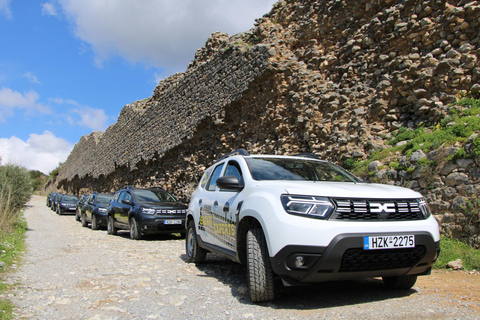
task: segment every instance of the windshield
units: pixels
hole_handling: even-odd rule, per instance
[[[253,179],[258,180],[293,180],[316,181],[358,182],[360,182],[360,180],[345,170],[337,166],[327,162],[303,159],[285,158],[254,158],[246,158],[246,160],[250,169]]]
[[[61,199],[64,201],[78,201],[78,198],[75,196],[65,196]]]
[[[98,194],[96,198],[97,203],[109,203],[110,201],[113,197],[113,195],[107,194]]]
[[[159,190],[152,189],[148,190],[135,190],[134,192],[136,200],[142,202],[159,202],[157,201],[166,202],[176,202],[176,200],[172,195],[167,192],[163,190]]]

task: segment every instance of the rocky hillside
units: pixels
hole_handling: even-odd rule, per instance
[[[460,94],[478,98],[480,87],[479,47],[480,5],[478,1],[444,0],[413,1],[371,0],[346,1],[342,0],[289,0],[276,3],[271,12],[257,20],[254,29],[231,37],[222,33],[214,33],[199,50],[185,72],[171,76],[159,83],[152,96],[124,107],[117,122],[103,133],[95,132],[79,141],[67,160],[59,169],[59,177],[50,187],[76,193],[95,190],[110,191],[125,185],[164,186],[186,201],[204,168],[212,163],[218,156],[242,147],[253,153],[291,154],[301,152],[311,152],[341,165],[363,162],[370,163],[376,151],[386,149],[401,128],[415,129],[420,125],[435,125],[443,121]],[[475,199],[479,175],[475,175],[480,169],[473,160],[462,164],[437,159],[428,165],[436,181],[425,182],[415,171],[424,168],[397,148],[389,154],[390,159],[370,168],[373,173],[364,175],[389,183],[409,186],[422,192],[429,198],[446,233],[469,240],[473,244],[480,243],[477,219],[470,219],[463,209]],[[442,155],[447,147],[463,148],[461,141],[437,146],[435,152]],[[385,169],[381,166],[401,159],[403,165]],[[419,147],[420,159],[433,150],[423,150]],[[451,180],[446,178],[454,173],[462,178]]]

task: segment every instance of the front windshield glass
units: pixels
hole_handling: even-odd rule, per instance
[[[63,196],[63,201],[78,201],[78,198],[75,196],[65,196],[64,198]]]
[[[156,202],[160,201],[163,202],[176,202],[176,200],[172,195],[167,192],[163,190],[149,189],[151,190],[135,190],[135,197],[137,201],[144,202]]]
[[[251,157],[253,158],[246,158],[246,160],[250,169],[253,179],[258,180],[293,180],[316,181],[356,182],[360,182],[360,180],[345,170],[337,166],[327,162],[303,159],[285,158],[269,158],[265,157],[259,158]]]
[[[98,194],[96,198],[97,199],[97,203],[109,203],[111,199],[112,201],[113,195],[107,194]]]

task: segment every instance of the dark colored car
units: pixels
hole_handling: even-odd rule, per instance
[[[155,188],[143,189],[130,187],[126,187],[116,192],[110,204],[108,212],[108,221],[107,226],[108,234],[116,234],[118,229],[130,230],[130,238],[137,240],[141,239],[142,235],[151,234],[174,233],[180,233],[183,237],[185,234],[185,219],[188,207],[184,204],[178,202],[172,195],[162,188]]]
[[[85,194],[81,196],[79,201],[78,202],[76,212],[76,221],[81,221],[81,214],[84,212],[87,201],[90,195],[89,194]]]
[[[56,206],[56,210],[57,214],[61,215],[63,213],[72,213],[76,212],[78,200],[79,200],[77,196],[71,195],[63,195],[58,202]]]
[[[46,205],[47,207],[51,207],[53,199],[56,194],[55,192],[52,192],[47,196],[46,201]]]
[[[62,193],[56,193],[54,197],[52,199],[51,205],[50,207],[52,211],[56,211],[57,209],[57,205],[63,195]]]
[[[92,230],[97,230],[101,227],[107,227],[107,213],[110,201],[113,197],[113,194],[105,193],[98,193],[94,192],[89,196],[81,215],[81,219],[82,227],[87,227],[90,222]]]

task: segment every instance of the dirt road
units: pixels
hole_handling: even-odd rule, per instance
[[[44,197],[34,196],[30,202],[25,214],[29,228],[27,235],[27,251],[22,264],[15,273],[9,276],[9,282],[17,284],[16,289],[8,296],[19,308],[15,310],[16,318],[23,319],[312,319],[480,319],[480,275],[463,272],[434,272],[432,276],[421,277],[414,288],[405,292],[386,290],[380,280],[325,283],[307,287],[282,289],[274,303],[252,304],[246,293],[245,270],[240,266],[218,256],[208,256],[205,265],[185,264],[184,241],[175,237],[155,237],[139,241],[130,240],[127,232],[115,236],[107,235],[106,231],[93,231],[83,227],[71,216],[59,216],[46,207]]]

